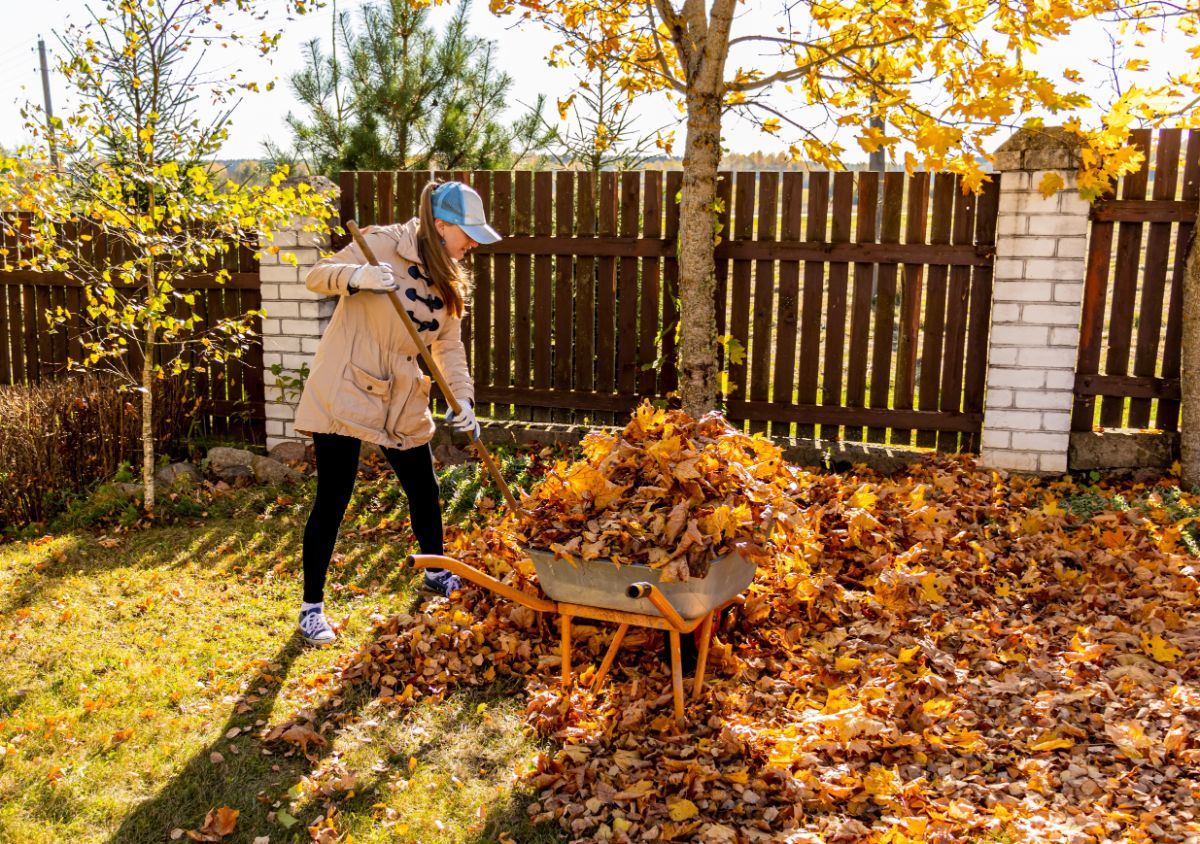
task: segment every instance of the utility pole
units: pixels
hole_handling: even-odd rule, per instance
[[[38,47],[46,119],[52,166],[55,170],[59,170],[59,162],[53,122],[53,115],[49,82],[48,64],[44,41],[39,34]]]

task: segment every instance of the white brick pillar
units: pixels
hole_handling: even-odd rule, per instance
[[[1077,192],[1078,142],[1060,129],[1021,130],[996,151],[996,169],[1002,172],[997,225],[996,257],[981,461],[987,467],[1042,473],[1063,473],[1067,468],[1069,434],[1085,272],[1089,206]],[[1046,198],[1039,188],[1047,172],[1061,176],[1062,187]]]
[[[309,219],[299,219],[291,226],[277,231],[272,239],[264,240],[260,262],[261,305],[265,313],[262,332],[267,450],[282,442],[304,440],[294,431],[293,423],[304,376],[336,305],[337,297],[320,297],[308,291],[303,281],[308,270],[329,246],[328,226]],[[327,180],[321,179],[321,184],[314,184],[314,189],[337,191]],[[279,247],[278,252],[269,251],[272,246]]]

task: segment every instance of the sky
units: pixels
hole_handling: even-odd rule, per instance
[[[210,69],[241,68],[247,78],[278,80],[274,91],[248,96],[235,113],[228,142],[222,152],[222,158],[261,157],[265,137],[286,146],[291,138],[284,117],[297,106],[287,83],[288,76],[303,66],[302,45],[314,38],[323,38],[326,53],[332,12],[328,9],[289,22],[281,11],[268,15],[266,26],[283,31],[278,50],[269,63],[248,49],[230,50],[210,49],[205,63]],[[52,58],[62,52],[53,34],[69,23],[85,21],[88,0],[0,0],[0,8],[20,7],[19,13],[6,15],[0,38],[0,144],[10,149],[27,140],[18,111],[20,103],[43,101],[36,47],[39,34],[45,39]],[[488,11],[486,0],[473,0],[472,33],[496,41],[499,63],[514,80],[508,117],[513,119],[542,92],[548,97],[547,117],[556,117],[555,100],[566,97],[577,82],[572,71],[548,67],[544,59],[553,41],[552,35],[534,25],[514,26],[512,18],[497,18]],[[1107,43],[1096,31],[1081,30],[1033,60],[1045,72],[1057,74],[1069,66],[1083,73],[1089,87],[1099,92],[1108,82],[1106,73],[1092,62],[1096,57],[1107,58]],[[786,151],[788,140],[767,136],[746,120],[732,115],[724,121],[725,146],[730,152]],[[779,9],[778,0],[751,0],[743,5],[734,24],[734,33],[774,29],[770,11]],[[641,106],[639,130],[648,133],[678,113],[663,100],[648,100]],[[1181,38],[1153,45],[1153,62],[1158,69],[1188,61]],[[51,97],[55,113],[60,116],[70,110],[65,84],[51,71]],[[433,10],[431,20],[438,29],[450,15],[449,4]],[[339,9],[356,12],[365,0],[339,0]],[[681,152],[685,132],[681,123],[677,128],[677,154]],[[263,7],[283,10],[281,0],[261,0]],[[753,59],[750,55],[734,56],[728,66]]]

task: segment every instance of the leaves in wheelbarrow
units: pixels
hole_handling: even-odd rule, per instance
[[[583,441],[583,458],[571,465],[561,461],[528,496],[519,530],[526,541],[568,560],[606,558],[621,563],[663,568],[663,581],[705,576],[713,558],[736,549],[756,562],[770,555],[768,531],[775,520],[785,533],[798,508],[791,496],[798,489],[797,471],[782,460],[779,448],[763,438],[746,436],[714,413],[696,422],[681,411],[660,410],[647,403],[638,409],[625,429],[616,434],[593,432]]]

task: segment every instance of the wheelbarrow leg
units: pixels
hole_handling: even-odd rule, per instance
[[[716,611],[710,611],[701,626],[699,652],[696,665],[694,683],[692,695],[693,699],[697,698],[702,690],[712,634],[714,619]]]
[[[674,702],[674,711],[676,722],[682,727],[684,720],[683,684],[680,643],[680,634],[678,630],[673,629],[669,631],[672,660],[672,686]]]
[[[564,690],[569,688],[571,684],[571,618],[570,614],[562,613],[561,618],[561,637],[562,685]]]
[[[626,623],[621,623],[618,628],[602,662],[592,682],[591,691],[597,692],[608,673],[630,625]]]

